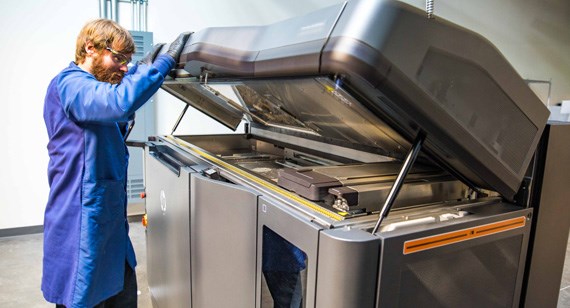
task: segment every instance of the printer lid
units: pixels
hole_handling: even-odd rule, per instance
[[[473,32],[439,18],[428,19],[423,11],[398,1],[382,0],[372,1],[352,0],[301,16],[265,26],[206,28],[191,35],[180,56],[179,67],[184,67],[184,73],[162,84],[164,89],[234,130],[244,117],[258,129],[278,132],[366,150],[399,159],[404,158],[416,136],[421,133],[426,135],[422,155],[455,175],[469,185],[496,191],[511,201],[519,188],[547,121],[549,112],[505,58],[490,42]],[[230,84],[240,100],[235,102],[212,88],[213,84]]]

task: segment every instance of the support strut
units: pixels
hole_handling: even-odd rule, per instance
[[[172,135],[174,135],[174,133],[181,121],[187,110],[190,105],[188,104],[186,104],[186,105],[181,113],[172,129],[171,134]]]
[[[378,220],[371,234],[375,234],[378,230],[383,220],[388,214],[404,182],[405,178],[411,169],[420,151],[422,146],[425,139],[425,134],[422,132],[420,132],[417,137],[408,153],[396,179],[392,186],[383,206],[380,212]]]

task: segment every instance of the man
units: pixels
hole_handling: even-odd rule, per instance
[[[136,263],[133,247],[128,236],[126,181],[127,176],[128,152],[125,141],[129,128],[127,123],[134,118],[135,111],[143,105],[159,88],[165,77],[174,66],[187,39],[188,34],[182,34],[171,44],[167,53],[157,56],[159,47],[128,71],[127,65],[135,49],[133,40],[129,32],[111,20],[99,19],[86,24],[77,38],[75,60],[52,80],[47,91],[44,108],[44,118],[49,138],[48,148],[49,156],[48,177],[50,189],[44,220],[44,248],[42,289],[45,299],[61,307],[137,307],[136,277],[134,270]]]

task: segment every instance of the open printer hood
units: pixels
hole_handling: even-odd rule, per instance
[[[206,28],[191,35],[180,57],[178,75],[162,84],[165,90],[234,130],[244,117],[251,123],[252,132],[276,132],[280,135],[294,135],[400,159],[404,158],[416,136],[425,135],[422,156],[447,170],[472,187],[492,190],[511,200],[519,188],[547,121],[549,112],[508,62],[492,44],[477,34],[441,19],[428,19],[423,11],[397,1],[365,1],[353,0],[302,16],[265,26]],[[230,84],[241,101],[237,102],[227,98],[209,85]]]

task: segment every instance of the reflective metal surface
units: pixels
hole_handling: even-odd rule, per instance
[[[308,307],[518,307],[521,296],[533,209],[512,204],[549,116],[547,110],[496,48],[477,34],[439,18],[426,18],[423,11],[396,0],[354,0],[267,26],[209,28],[193,33],[179,58],[186,71],[165,84],[164,89],[234,130],[243,118],[248,122],[244,135],[220,136],[163,136],[152,140],[179,152],[180,156],[156,155],[151,159],[166,158],[164,163],[153,163],[152,168],[173,171],[162,190],[176,189],[182,202],[189,199],[190,218],[182,210],[179,217],[154,217],[166,225],[179,224],[183,236],[190,220],[190,256],[176,264],[192,264],[192,306],[228,306],[259,307],[266,302],[261,292],[266,270],[262,263],[269,260],[267,230],[304,254],[303,306]],[[189,177],[182,156],[188,156],[210,166]],[[215,90],[216,85],[231,86],[237,98],[229,97]],[[178,294],[178,276],[172,275],[164,284]],[[157,178],[151,181],[155,188],[165,184]],[[171,236],[187,247],[188,239]],[[148,244],[167,250],[171,244]]]
[[[519,188],[548,117],[548,111],[513,68],[493,45],[475,33],[439,18],[426,18],[423,11],[398,1],[365,1],[353,0],[302,16],[265,26],[208,28],[192,34],[182,53],[181,60],[189,74],[205,88],[218,82],[233,84],[244,102],[243,107],[230,100],[220,104],[231,106],[233,119],[238,119],[235,110],[243,113],[259,129],[283,132],[337,145],[343,145],[399,159],[404,158],[414,139],[421,132],[426,138],[421,156],[452,173],[472,188],[494,190],[511,201]],[[230,127],[228,120],[200,105],[201,110]],[[172,83],[186,82],[183,78]]]

